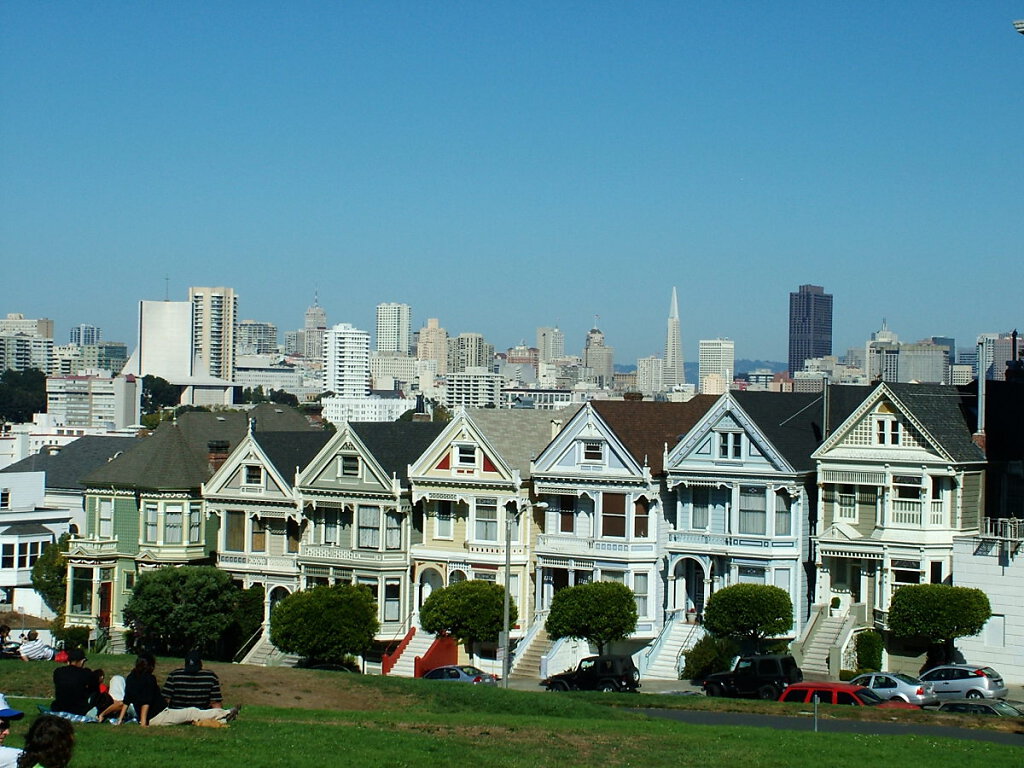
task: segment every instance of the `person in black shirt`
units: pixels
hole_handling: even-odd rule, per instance
[[[151,720],[166,708],[166,704],[161,694],[159,685],[154,674],[156,661],[152,654],[145,653],[138,656],[135,666],[126,678],[124,702],[117,724],[123,722],[128,706],[132,706],[141,726],[148,726]]]
[[[68,651],[68,660],[67,664],[54,670],[53,677],[55,696],[50,709],[57,712],[65,712],[84,716],[92,706],[91,697],[98,691],[95,674],[84,666],[86,658],[81,648],[74,648]]]

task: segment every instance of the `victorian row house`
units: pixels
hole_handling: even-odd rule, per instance
[[[412,659],[425,653],[434,639],[418,628],[418,611],[432,591],[469,578],[507,585],[519,612],[512,628],[513,673],[534,675],[589,650],[551,641],[541,629],[555,591],[599,579],[623,583],[635,593],[639,620],[635,633],[615,650],[635,654],[644,676],[675,678],[682,654],[702,635],[701,615],[713,591],[741,582],[775,585],[789,593],[794,607],[793,648],[811,671],[837,670],[855,632],[871,627],[885,629],[890,594],[902,584],[952,581],[955,538],[979,535],[983,513],[986,455],[977,443],[977,397],[952,387],[882,383],[872,387],[829,387],[822,393],[731,392],[678,403],[597,401],[560,411],[459,409],[450,422],[348,423],[332,434],[309,429],[300,416],[254,414],[255,427],[238,415],[186,414],[87,477],[85,533],[71,543],[67,622],[123,629],[120,611],[139,571],[164,564],[210,563],[229,571],[241,586],[261,585],[266,589],[265,623],[248,659],[268,661],[271,608],[283,595],[318,584],[357,583],[372,590],[379,608],[382,670],[413,675]],[[1015,489],[1013,461],[1005,461],[1003,486]],[[486,659],[497,649],[477,648]]]

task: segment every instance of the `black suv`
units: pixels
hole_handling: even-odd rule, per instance
[[[595,690],[610,692],[636,692],[640,686],[639,673],[630,656],[618,656],[606,655],[586,657],[580,661],[578,667],[549,677],[539,683],[550,691]]]
[[[746,697],[756,697],[762,699],[776,700],[786,686],[803,680],[802,672],[791,655],[764,655],[740,657],[732,671],[711,674],[701,683],[707,696]]]

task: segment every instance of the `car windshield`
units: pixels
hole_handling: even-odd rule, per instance
[[[878,695],[871,690],[866,688],[861,688],[856,693],[863,703],[868,706],[874,706],[882,703],[883,701]]]
[[[999,676],[995,670],[990,667],[980,667],[977,671],[982,674],[988,677],[993,678],[998,678]]]
[[[1000,715],[1014,717],[1021,716],[1022,712],[1016,708],[1002,701],[997,700],[990,702],[990,706]]]
[[[473,666],[469,665],[463,665],[459,667],[466,675],[473,676],[484,675],[483,671]]]
[[[890,676],[909,685],[916,685],[920,682],[918,679],[902,673],[896,673]]]

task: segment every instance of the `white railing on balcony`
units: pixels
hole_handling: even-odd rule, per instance
[[[945,526],[947,523],[947,518],[943,502],[940,500],[933,500],[930,504],[930,512],[929,523],[933,526]]]
[[[712,546],[726,547],[730,545],[731,541],[729,536],[718,534],[708,534],[696,532],[677,531],[669,532],[668,539],[669,543],[688,544],[696,544]]]
[[[220,553],[218,557],[218,564],[225,567],[246,568],[254,568],[262,570],[273,570],[289,572],[295,572],[297,568],[297,555],[276,556],[261,554],[233,553]]]
[[[300,548],[299,557],[336,562],[367,562],[390,563],[407,562],[408,554],[401,550],[385,551],[361,550],[338,547],[330,545],[310,545],[302,544]]]
[[[187,560],[206,558],[208,554],[204,545],[200,544],[143,544],[140,548],[146,550],[156,561],[177,562]]]
[[[77,548],[86,553],[92,555],[101,555],[118,553],[118,541],[115,539],[76,539],[71,542],[70,548],[75,549]]]
[[[600,538],[584,538],[561,534],[543,534],[538,537],[537,552],[572,555],[593,555],[597,553],[623,553],[632,554],[652,552],[655,546],[654,542],[640,542],[618,541]]]
[[[504,544],[500,543],[486,542],[468,542],[464,542],[464,547],[469,553],[479,555],[499,555],[504,557],[506,553],[506,548]],[[512,544],[510,553],[512,557],[522,558],[526,553],[527,548],[521,544]]]
[[[892,499],[892,520],[894,525],[903,525],[920,526],[922,519],[922,505],[919,500],[897,499]]]

